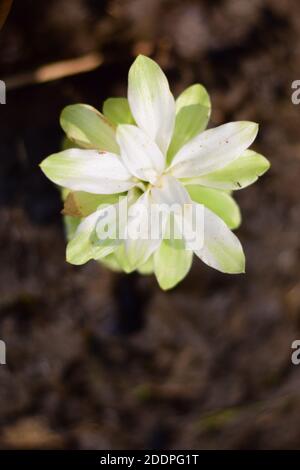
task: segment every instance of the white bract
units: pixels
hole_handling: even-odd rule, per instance
[[[138,269],[142,273],[154,272],[162,289],[171,288],[185,276],[191,267],[193,252],[206,264],[222,272],[231,273],[244,273],[245,259],[241,244],[231,230],[240,224],[240,215],[238,207],[231,196],[231,191],[245,187],[252,183],[269,168],[269,163],[264,157],[248,149],[257,135],[258,124],[245,121],[228,123],[213,129],[205,130],[210,116],[210,99],[204,87],[199,84],[189,87],[175,100],[170,91],[166,76],[154,61],[144,56],[139,56],[129,71],[128,98],[110,98],[104,103],[103,114],[88,105],[70,105],[61,114],[61,124],[71,142],[70,148],[46,158],[40,166],[49,179],[65,188],[65,213],[69,224],[75,224],[67,249],[67,260],[74,264],[81,264],[91,259],[100,260],[114,269],[122,269],[128,272]],[[190,207],[190,212],[201,206],[204,217],[196,228],[196,237],[200,246],[191,246],[186,232],[189,222],[185,210],[181,215],[170,212],[163,220],[159,237],[151,238],[146,236],[150,210],[155,213],[163,205],[170,208],[174,204],[180,207]],[[167,236],[165,231],[171,222],[183,236],[178,238]],[[124,213],[125,203],[136,217],[121,218],[114,215]],[[101,236],[101,231],[106,232],[108,227],[110,233],[122,233],[122,237],[112,239]],[[115,211],[110,211],[108,216],[107,205],[114,205]],[[143,207],[144,211],[134,211],[139,207]]]

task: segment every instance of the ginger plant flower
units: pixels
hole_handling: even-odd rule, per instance
[[[81,104],[67,106],[61,114],[61,124],[69,140],[68,148],[61,152],[50,156],[41,163],[41,169],[50,180],[64,188],[64,212],[69,229],[69,240],[67,248],[67,261],[73,264],[82,264],[91,259],[97,260],[114,269],[130,272],[136,270],[145,274],[154,272],[162,289],[170,289],[184,278],[190,269],[194,254],[208,265],[224,273],[242,273],[245,269],[245,258],[241,244],[231,230],[239,226],[241,220],[239,208],[231,195],[232,191],[241,189],[256,181],[269,167],[269,162],[261,155],[249,149],[258,132],[258,124],[246,121],[232,122],[207,130],[211,109],[210,99],[203,85],[196,84],[189,87],[175,100],[170,90],[167,79],[160,67],[150,58],[140,55],[130,68],[128,82],[128,98],[110,98],[104,102],[103,114],[90,106]],[[157,212],[160,206],[170,207],[174,204],[180,207],[201,208],[203,216],[195,231],[200,244],[190,243],[185,229],[190,223],[183,210],[181,216],[175,214],[174,219],[182,236],[178,239],[166,235],[166,218],[158,237],[143,236],[148,228],[150,209]],[[101,237],[99,230],[104,230],[104,225],[127,234],[113,243]],[[121,222],[119,217],[108,215],[107,207],[116,209],[110,214],[123,213],[126,204],[134,212],[135,208],[144,208],[133,218],[129,217]],[[98,224],[105,217],[105,225]]]

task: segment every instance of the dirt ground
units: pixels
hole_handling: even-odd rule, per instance
[[[291,364],[291,342],[300,337],[300,197],[300,107],[291,103],[291,82],[300,78],[300,4],[295,0],[217,0],[213,1],[145,0],[53,0],[46,2],[23,0],[15,3],[0,36],[0,79],[19,78],[21,85],[8,91],[6,105],[0,107],[0,336],[7,344],[7,365],[0,366],[0,448],[133,449],[267,449],[300,448],[300,368]],[[38,164],[45,156],[59,149],[62,136],[58,123],[59,112],[67,103],[84,102],[100,107],[105,97],[125,95],[127,70],[138,52],[151,55],[163,66],[176,94],[191,83],[202,82],[210,91],[213,105],[212,127],[231,120],[247,119],[261,123],[255,148],[270,159],[272,168],[257,184],[236,194],[243,216],[243,223],[237,233],[243,244],[247,258],[247,274],[238,276],[221,275],[195,259],[190,275],[172,292],[160,292],[154,278],[112,273],[94,262],[78,268],[65,263],[65,241],[60,213],[61,205],[56,189],[40,172]],[[95,51],[103,55],[102,65],[93,71],[42,84],[22,85],[23,74],[51,62],[77,57]]]

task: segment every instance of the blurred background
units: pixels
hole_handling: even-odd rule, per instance
[[[300,130],[300,108],[291,103],[291,82],[300,78],[300,4],[295,0],[232,0],[199,1],[161,0],[23,0],[13,2],[11,11],[0,33],[0,79],[7,83],[7,104],[0,107],[0,337],[7,344],[7,365],[0,365],[0,449],[60,449],[199,449],[300,448],[300,368],[291,364],[291,342],[300,337],[300,200],[299,196]],[[247,274],[239,276],[222,275],[196,260],[188,277],[174,291],[161,292],[154,278],[113,273],[93,262],[81,267],[66,265],[64,232],[60,213],[61,204],[58,192],[39,170],[38,164],[44,157],[60,148],[63,135],[59,127],[59,113],[66,104],[84,102],[99,108],[107,96],[125,96],[128,68],[138,53],[149,55],[159,62],[167,74],[175,94],[194,82],[204,83],[211,95],[213,107],[211,125],[215,126],[231,120],[252,120],[260,123],[260,132],[254,148],[271,160],[272,169],[254,185],[236,194],[243,216],[243,224],[237,233],[245,249],[247,260]]]

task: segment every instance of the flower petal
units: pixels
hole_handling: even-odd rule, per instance
[[[78,226],[80,223],[80,218],[71,216],[64,216],[63,221],[64,219],[64,227],[65,235],[67,240],[70,241],[73,237],[74,236]]]
[[[100,260],[106,257],[115,251],[119,246],[125,229],[126,221],[124,216],[127,212],[128,202],[130,196],[121,196],[117,203],[107,205],[99,209],[82,220],[78,226],[75,234],[69,242],[67,246],[67,261],[73,264],[83,264],[91,259]]]
[[[203,245],[204,235],[204,206],[195,202],[191,201],[190,203],[185,205],[183,213],[175,215],[175,220],[177,228],[176,227],[177,233],[181,234],[182,239],[184,240],[185,248],[192,251],[201,249]]]
[[[210,116],[211,108],[211,103],[210,98],[207,91],[203,85],[199,84],[195,84],[190,86],[181,93],[176,100],[176,114],[178,114],[181,109],[187,106],[198,104],[208,109],[208,116]]]
[[[69,191],[64,201],[64,208],[62,214],[75,217],[85,217],[91,214],[97,210],[101,205],[113,204],[117,202],[121,194],[105,195],[91,194],[86,192],[80,191]]]
[[[157,144],[163,153],[166,153],[173,131],[175,119],[175,102],[173,96],[170,91],[168,82],[166,77],[159,66],[154,61],[147,57],[139,55],[131,67],[129,72],[128,87],[128,98],[131,110],[137,125],[147,133]]]
[[[171,169],[173,175],[178,178],[188,178],[206,174],[224,167],[237,158],[251,145],[257,135],[258,125],[251,122],[242,121],[229,123],[203,132],[182,147],[175,156],[172,162]]]
[[[238,239],[230,230],[224,221],[207,208],[204,208],[204,244],[202,248],[193,252],[206,264],[224,273],[236,274],[245,272],[245,258],[242,247]]]
[[[134,119],[131,112],[127,98],[108,98],[104,103],[103,108],[103,112],[104,116],[108,118],[112,123],[116,125],[121,124],[134,124]]]
[[[176,116],[175,128],[171,143],[168,150],[167,157],[168,162],[170,163],[172,159],[176,154],[183,146],[206,128],[209,117],[209,109],[203,106],[198,104],[186,106],[180,109]]]
[[[183,240],[183,246],[189,250],[193,250],[195,247],[200,247],[203,240],[203,212],[200,204],[195,204],[182,184],[170,175],[167,175],[161,179],[161,187],[151,189],[153,201],[159,205],[165,219],[165,224],[166,228],[164,234],[164,238],[168,240]]]
[[[128,125],[119,125],[117,129],[117,138],[120,148],[122,161],[131,173],[139,179],[147,181],[154,182],[164,169],[165,165],[165,158],[159,148],[154,141],[150,139],[148,135],[136,126]]]
[[[191,199],[185,187],[177,179],[170,175],[166,175],[161,178],[161,182],[160,186],[152,187],[151,194],[155,203],[160,204],[166,204],[170,206],[177,204],[181,205],[190,203]]]
[[[168,162],[171,162],[172,159],[182,146],[206,128],[211,112],[211,103],[210,98],[205,88],[200,84],[194,84],[182,92],[176,100],[176,115],[175,128],[171,142],[168,151]]]
[[[181,281],[187,274],[191,268],[193,256],[193,252],[189,250],[186,250],[181,240],[163,240],[158,250],[154,254],[154,272],[160,287],[164,290],[171,289]]]
[[[83,104],[77,104],[73,105],[70,105],[64,108],[60,117],[60,122],[61,126],[69,138],[82,148],[90,148],[114,153],[118,153],[118,146],[115,137],[115,128],[101,113],[91,106]]]
[[[117,260],[114,252],[107,256],[102,258],[98,261],[106,267],[110,269],[115,272],[122,272],[122,269]]]
[[[223,219],[230,229],[235,229],[240,225],[241,221],[241,215],[239,207],[233,198],[227,193],[216,189],[208,188],[198,185],[188,185],[186,188],[193,201],[202,204]]]
[[[247,187],[253,183],[270,168],[270,164],[266,158],[255,152],[247,149],[241,156],[231,163],[230,163],[223,168],[208,174],[194,178],[184,180],[184,184],[188,185],[191,184],[197,184],[225,190],[236,190]]]
[[[127,190],[136,184],[130,180],[130,175],[118,156],[109,153],[101,154],[93,150],[71,149],[52,155],[45,159],[40,165],[42,170],[49,179],[55,183],[75,191],[84,191],[97,194],[108,194],[119,193]]]
[[[91,259],[100,258],[109,254],[114,251],[116,247],[114,243],[102,244],[95,245],[92,238],[97,222],[103,211],[99,210],[84,218],[78,226],[74,236],[69,242],[67,246],[66,255],[67,262],[76,265],[82,265]]]
[[[145,263],[138,268],[138,272],[143,275],[148,275],[152,274],[154,270],[153,261],[153,255],[151,255]]]
[[[128,223],[125,232],[124,242],[115,252],[118,262],[126,272],[130,272],[144,265],[152,254],[159,246],[162,238],[158,232],[156,237],[152,237],[151,228],[152,218],[155,214],[156,206],[150,207],[150,197],[149,192],[145,192],[129,209]]]

